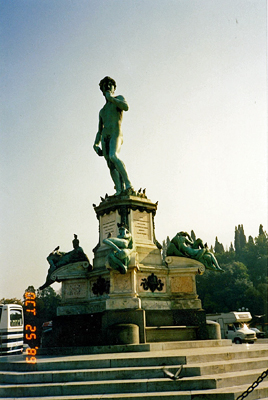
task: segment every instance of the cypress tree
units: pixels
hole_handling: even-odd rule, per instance
[[[238,229],[236,226],[235,229],[235,235],[234,240],[235,252],[238,253],[239,253],[241,248],[240,244],[240,240],[239,229],[240,225],[238,225]]]
[[[263,229],[263,225],[260,225],[259,228],[259,236],[262,235],[264,235],[265,234]]]
[[[245,234],[244,233],[244,229],[242,224],[240,227],[240,243],[241,249],[242,251],[245,246],[246,244],[247,243]]]
[[[235,250],[237,254],[240,254],[245,246],[246,246],[247,240],[246,242],[246,237],[244,233],[244,229],[242,224],[240,225],[237,226],[239,227],[235,227],[235,238],[234,242],[235,246]]]
[[[215,239],[215,245],[214,249],[215,253],[224,253],[224,248],[223,244],[219,242],[217,236]]]

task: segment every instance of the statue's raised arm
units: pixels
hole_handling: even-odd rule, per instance
[[[120,95],[116,96],[113,96],[112,92],[108,90],[104,94],[106,98],[107,101],[112,103],[121,110],[124,111],[128,111],[129,108],[127,103],[124,97]]]

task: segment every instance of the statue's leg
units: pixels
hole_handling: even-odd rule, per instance
[[[200,259],[197,260],[202,263],[206,268],[210,270],[214,270],[216,269],[212,262],[211,258],[207,255],[209,254],[206,254]]]
[[[210,253],[211,255],[212,264],[214,265],[216,270],[218,270],[224,272],[224,270],[220,267],[216,258],[212,253]]]
[[[109,156],[111,139],[106,137],[102,137],[102,147],[103,155],[107,163],[110,173],[110,174],[115,186],[116,194],[120,194],[123,190],[120,175],[116,168],[116,167],[112,161],[111,161]]]
[[[212,253],[208,253],[204,255],[203,259],[203,263],[207,269],[214,270],[216,270],[224,272],[220,266],[219,266],[217,261],[215,257]]]
[[[123,162],[118,158],[118,154],[119,154],[122,142],[122,138],[119,136],[120,137],[115,137],[111,138],[110,142],[109,157],[110,161],[114,164],[116,169],[121,177],[123,182],[124,182],[126,189],[132,188],[132,186],[127,173],[126,168]]]
[[[112,167],[110,167],[110,174],[115,185],[116,194],[120,194],[124,189],[124,186],[122,185],[122,181],[119,173],[113,164]],[[109,162],[109,164],[111,165],[112,163]]]
[[[122,261],[117,258],[113,252],[108,255],[108,261],[110,265],[113,269],[118,270],[121,274],[125,274],[127,272],[127,268],[122,262]]]
[[[115,186],[116,194],[120,194],[123,190],[124,189],[122,185],[122,181],[120,175],[115,166],[109,159],[106,159],[108,167],[109,168],[110,174]]]
[[[42,290],[49,286],[56,281],[51,279],[50,278],[51,273],[48,272],[48,274],[46,278],[46,282],[40,287],[38,288],[41,290]]]
[[[56,267],[53,260],[54,255],[50,256],[49,257],[48,255],[47,260],[50,266],[49,271],[51,274],[56,268]]]

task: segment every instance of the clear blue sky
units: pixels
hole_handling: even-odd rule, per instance
[[[123,94],[129,104],[129,110],[124,116],[123,127],[124,141],[121,154],[135,189],[146,188],[148,197],[159,204],[155,220],[157,240],[161,241],[181,230],[194,232],[210,245],[214,245],[215,236],[227,247],[233,239],[235,226],[243,223],[246,236],[257,236],[260,223],[267,231],[267,139],[266,68],[266,0],[122,0],[0,0],[1,116],[1,213],[0,246],[1,267],[0,297],[21,297],[29,284],[38,287],[44,283],[48,267],[46,256],[59,244],[62,251],[71,251],[73,234],[77,233],[84,250],[92,260],[92,250],[98,242],[98,224],[92,205],[100,202],[100,196],[114,193],[113,186],[105,161],[94,153],[92,146],[97,132],[98,114],[105,101],[97,83],[107,74],[117,81],[116,94]]]

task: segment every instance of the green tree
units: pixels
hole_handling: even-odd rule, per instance
[[[224,253],[225,251],[224,252],[224,247],[222,243],[219,242],[217,237],[216,235],[215,241],[214,252],[217,253]]]
[[[245,293],[246,297],[245,302],[245,307],[249,308],[250,311],[254,321],[255,319],[256,321],[256,315],[267,315],[267,293],[268,285],[264,283],[263,283],[261,284],[260,284],[256,287],[252,286],[247,289]]]
[[[37,290],[32,286],[28,286],[23,295],[24,299],[24,307],[25,326],[29,324],[37,327],[36,333],[37,335],[38,345],[40,345],[40,342],[42,330],[42,324],[53,319],[56,315],[57,308],[61,301],[61,296],[55,292],[53,288],[49,287],[45,288],[43,291]],[[36,316],[32,313],[27,312],[27,308],[25,304],[26,300],[25,293],[30,292],[35,294],[36,298],[35,297],[36,309]]]
[[[259,229],[259,236],[264,235],[265,235],[265,231],[263,229],[263,225],[260,224]]]
[[[220,266],[228,264],[233,262],[236,261],[236,255],[234,250],[231,250],[222,252],[219,253],[215,252],[215,255],[217,259]]]
[[[231,263],[221,265],[225,272],[221,274],[211,271],[206,270],[204,275],[196,277],[197,287],[197,292],[202,302],[203,307],[207,313],[226,312],[234,311],[243,306],[246,306],[246,296],[245,294],[247,289],[253,286],[248,275],[246,266],[240,262],[235,261]]]
[[[246,241],[246,237],[244,233],[244,230],[243,225],[238,225],[238,227],[235,227],[235,238],[234,242],[235,246],[235,250],[238,255],[242,252],[247,242]]]
[[[57,308],[59,305],[61,301],[61,296],[55,292],[53,288],[52,287],[48,287],[43,290],[42,291],[38,289],[37,292],[37,311],[38,315],[42,316],[43,322],[49,321],[55,317],[57,313]]]
[[[268,235],[263,229],[262,225],[260,225],[258,238],[256,236],[255,241],[250,235],[248,242],[245,246],[242,253],[241,251],[237,256],[237,259],[242,262],[247,266],[250,278],[256,288],[260,283],[267,283],[268,270],[267,266],[268,260],[267,250],[268,246]]]
[[[254,244],[254,240],[252,236],[249,236],[248,241],[248,243]]]
[[[24,303],[20,300],[16,298],[6,299],[7,298],[3,298],[1,299],[0,300],[0,304],[17,304],[22,306],[23,304]]]

